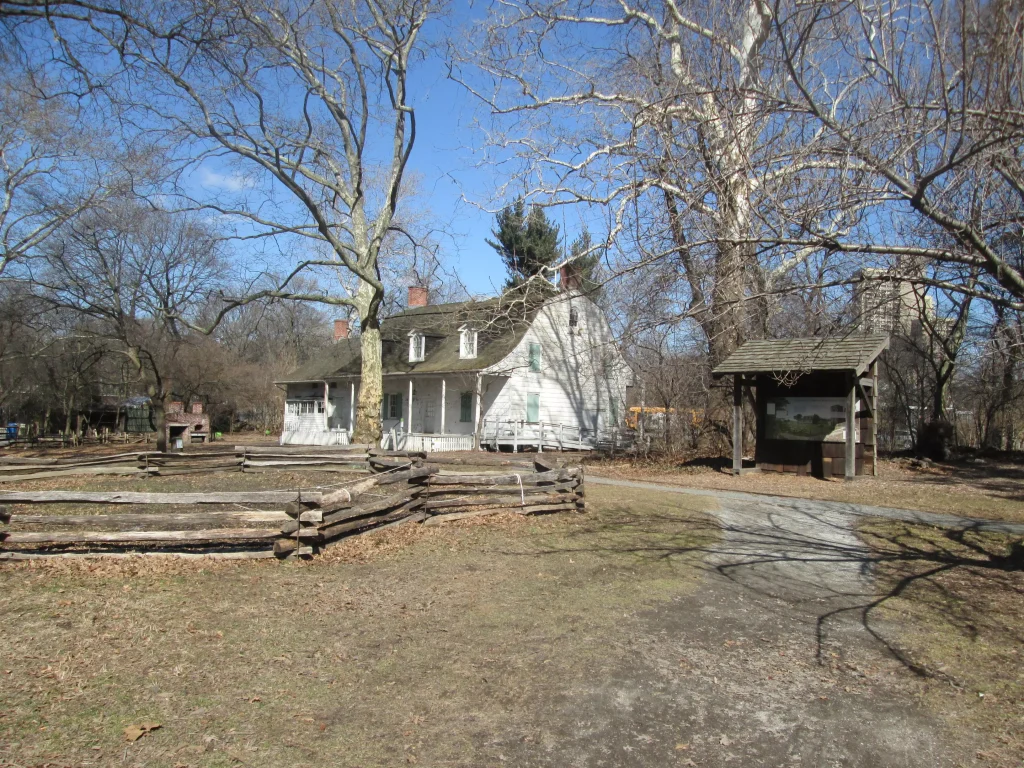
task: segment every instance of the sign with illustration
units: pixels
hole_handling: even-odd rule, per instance
[[[786,398],[778,397],[767,400],[765,428],[767,439],[821,442],[845,442],[846,398],[806,397],[796,397]],[[859,403],[854,406],[859,410]]]

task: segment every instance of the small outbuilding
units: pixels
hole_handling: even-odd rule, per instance
[[[743,415],[743,394],[753,403],[756,420],[755,470],[784,472],[821,477],[876,475],[877,413],[878,387],[877,360],[889,343],[888,336],[854,334],[838,338],[807,338],[747,341],[713,371],[714,378],[733,376],[733,474],[743,474]]]

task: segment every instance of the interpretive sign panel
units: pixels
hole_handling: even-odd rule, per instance
[[[767,400],[765,428],[767,439],[821,442],[845,442],[846,398],[806,397],[784,398],[778,397]]]

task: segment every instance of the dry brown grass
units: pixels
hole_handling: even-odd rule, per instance
[[[929,680],[924,699],[928,706],[943,713],[955,728],[970,728],[982,732],[993,747],[976,756],[986,764],[1005,766],[1024,765],[1024,560],[1019,537],[968,532],[963,534],[926,526],[876,519],[864,522],[859,534],[882,558],[877,568],[878,586],[886,598],[876,610],[897,653]]]
[[[588,463],[592,471],[603,476],[679,485],[695,488],[725,490],[890,507],[1024,523],[1024,466],[1013,462],[989,460],[974,464],[940,464],[925,468],[914,468],[903,460],[880,460],[878,477],[862,477],[851,483],[839,478],[827,480],[774,473],[762,473],[734,476],[721,468],[722,461],[704,464],[681,464],[663,461],[597,460]]]
[[[0,624],[0,764],[28,765],[265,766],[296,765],[382,766],[409,765],[498,765],[501,742],[546,739],[550,719],[562,711],[574,690],[621,664],[634,640],[628,616],[695,589],[700,573],[696,565],[718,531],[701,512],[703,501],[595,487],[589,513],[538,518],[490,517],[433,527],[409,525],[349,540],[309,563],[148,560],[27,563],[0,567],[5,620]],[[162,727],[129,744],[122,729],[145,721]]]

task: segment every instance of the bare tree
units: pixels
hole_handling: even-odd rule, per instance
[[[773,7],[764,0],[699,3],[665,0],[614,3],[585,0],[509,1],[487,31],[487,55],[457,75],[493,110],[499,124],[491,140],[520,161],[519,182],[548,204],[578,203],[609,208],[606,245],[619,244],[615,273],[645,267],[654,262],[669,262],[680,283],[679,300],[672,312],[676,320],[695,319],[704,334],[713,366],[747,337],[764,335],[772,308],[771,299],[793,269],[811,259],[828,260],[826,248],[776,245],[794,228],[807,221],[824,231],[842,232],[856,220],[859,209],[832,198],[823,171],[842,172],[845,159],[826,155],[806,119],[784,120],[779,105],[789,102],[791,85],[779,65],[779,43],[773,34]],[[481,70],[498,81],[496,90],[485,91],[477,74]]]
[[[125,156],[124,150],[114,151],[114,142],[96,130],[96,116],[91,107],[81,104],[71,95],[53,91],[56,87],[43,74],[26,72],[12,56],[0,53],[0,277],[35,252],[66,222],[112,195],[129,188],[129,178],[119,163]]]
[[[410,101],[409,75],[423,27],[442,7],[432,0],[320,0],[299,4],[276,0],[210,2],[156,6],[130,2],[45,2],[38,0],[4,2],[4,12],[29,19],[46,17],[60,42],[55,56],[87,76],[96,56],[86,65],[66,53],[103,47],[120,60],[124,75],[107,89],[145,134],[161,133],[168,147],[179,149],[183,165],[212,175],[228,173],[232,182],[204,195],[182,181],[186,205],[206,207],[237,218],[240,237],[253,241],[273,239],[278,250],[291,253],[296,263],[277,287],[238,298],[223,309],[267,295],[351,307],[359,318],[362,350],[362,382],[357,410],[356,440],[378,439],[381,386],[380,308],[385,294],[379,259],[388,238],[401,231],[397,213],[417,126]],[[334,270],[337,289],[330,294],[296,291],[292,280],[315,269]]]
[[[792,244],[893,259],[915,259],[931,267],[915,277],[918,282],[1019,308],[1024,307],[1024,265],[1019,248],[1007,247],[1008,239],[1019,237],[1024,219],[1024,87],[1024,7],[1012,2],[918,0],[896,3],[857,0],[839,5],[816,1],[793,4],[778,2],[771,6],[785,68],[795,87],[785,112],[808,124],[835,157],[847,158],[851,171],[835,178],[842,197],[857,201],[866,214],[862,226],[837,236],[808,227]]]
[[[217,239],[195,219],[141,208],[129,201],[118,206],[91,213],[65,225],[48,245],[41,263],[33,270],[28,284],[40,299],[60,314],[75,314],[81,319],[77,332],[108,341],[110,347],[128,360],[140,386],[150,398],[160,450],[166,450],[165,406],[172,394],[175,359],[187,343],[185,322],[191,318],[220,290],[223,268],[219,261]]]

